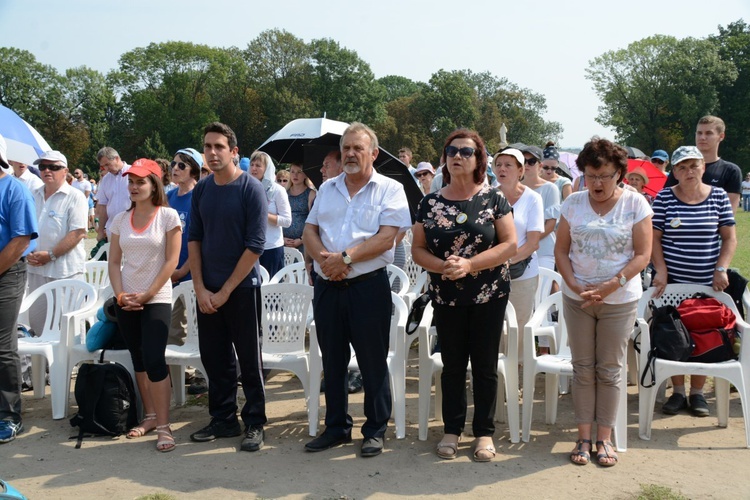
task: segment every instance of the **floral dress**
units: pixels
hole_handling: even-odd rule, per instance
[[[482,189],[468,200],[455,201],[444,198],[440,191],[427,195],[421,200],[416,221],[423,224],[428,251],[443,259],[455,254],[468,259],[500,243],[493,223],[511,212],[511,207],[499,189],[484,185]],[[493,268],[471,273],[464,278],[455,281],[446,279],[439,273],[430,273],[429,297],[437,304],[453,306],[462,306],[485,303],[502,298],[508,294],[510,289],[510,277],[507,261]]]

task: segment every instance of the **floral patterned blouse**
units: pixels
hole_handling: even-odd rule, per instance
[[[498,237],[493,223],[511,212],[511,208],[506,199],[498,189],[485,185],[480,191],[469,199],[460,201],[449,200],[443,197],[440,191],[427,195],[421,200],[416,221],[423,224],[428,251],[443,259],[455,254],[468,259],[498,244]],[[464,278],[454,281],[446,279],[439,273],[430,273],[429,297],[437,304],[452,306],[462,306],[486,303],[503,297],[510,292],[510,278],[507,261],[493,268],[471,273]]]

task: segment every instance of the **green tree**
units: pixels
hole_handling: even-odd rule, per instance
[[[719,104],[718,85],[736,80],[737,72],[732,63],[721,60],[716,45],[707,40],[698,40],[693,38],[677,39],[669,36],[657,35],[630,44],[626,49],[607,52],[590,62],[587,75],[602,102],[597,120],[600,124],[614,128],[620,141],[650,152],[657,148],[672,149],[693,136],[695,124],[700,116],[716,110]]]
[[[385,102],[388,103],[400,98],[413,96],[419,92],[424,88],[424,84],[419,82],[415,82],[405,77],[394,75],[391,75],[378,79],[378,82],[385,88]]]
[[[52,67],[38,62],[32,53],[12,47],[0,47],[0,103],[16,112],[20,116],[30,123],[34,124],[44,117],[41,107],[48,97],[50,87],[55,86],[59,77],[57,71]],[[58,103],[48,103],[54,107]]]
[[[722,156],[738,164],[747,172],[750,168],[750,116],[750,26],[741,19],[725,27],[719,26],[719,34],[708,38],[717,46],[720,58],[726,62],[731,62],[737,71],[737,80],[720,82],[719,87],[719,100],[718,113],[727,124],[728,130],[720,151]]]

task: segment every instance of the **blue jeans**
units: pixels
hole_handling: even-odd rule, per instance
[[[18,351],[17,320],[26,284],[26,262],[18,262],[10,267],[6,272],[0,275],[0,419],[9,419],[17,422],[21,422],[21,365]]]
[[[750,211],[750,194],[744,194],[743,192],[742,197],[742,203],[743,211]]]

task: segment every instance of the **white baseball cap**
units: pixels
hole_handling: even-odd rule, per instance
[[[61,162],[67,168],[68,164],[67,159],[61,152],[54,150],[43,152],[39,158],[34,161],[34,165],[39,165],[42,161]]]

